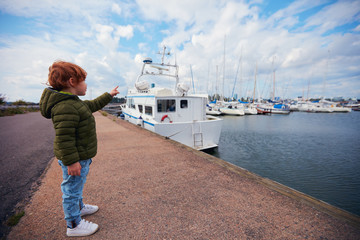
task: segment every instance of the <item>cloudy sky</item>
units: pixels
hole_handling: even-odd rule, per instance
[[[161,60],[156,53],[165,44],[172,54],[168,61],[174,62],[175,57],[180,68],[180,80],[195,86],[195,93],[222,93],[229,98],[233,93],[244,97],[253,95],[254,82],[256,76],[256,97],[269,98],[273,93],[273,84],[275,78],[275,95],[284,98],[291,98],[303,95],[310,97],[327,96],[360,97],[360,0],[313,0],[287,1],[279,0],[269,1],[255,0],[251,1],[229,0],[183,0],[179,1],[163,0],[64,0],[60,1],[42,0],[0,0],[0,94],[5,95],[7,101],[23,100],[38,102],[47,81],[48,68],[55,60],[63,60],[73,62],[83,67],[88,73],[88,91],[84,99],[91,99],[119,84],[120,96],[125,96],[128,88],[133,85],[140,70],[143,57],[151,57],[155,61]]]

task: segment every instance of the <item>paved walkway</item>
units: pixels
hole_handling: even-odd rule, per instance
[[[84,197],[85,202],[99,205],[100,211],[85,218],[100,225],[99,231],[90,237],[76,239],[360,239],[360,219],[268,180],[260,178],[242,169],[235,167],[209,155],[196,151],[160,137],[121,120],[112,120],[103,116],[99,113],[95,113],[98,135],[98,154],[94,159],[85,188]],[[40,187],[25,210],[26,214],[8,236],[8,239],[66,239],[66,225],[63,217],[60,192],[61,172],[57,162],[53,161],[46,174]]]
[[[54,156],[53,149],[54,132],[52,121],[41,116],[40,112],[30,112],[32,113],[20,114],[12,116],[0,117],[0,209],[0,239],[7,234],[8,228],[4,222],[8,217],[13,215],[15,210],[21,209],[23,207],[21,203],[29,199],[33,190],[37,185],[37,181],[48,165],[50,159]]]

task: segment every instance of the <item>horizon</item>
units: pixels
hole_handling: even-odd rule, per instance
[[[279,102],[288,100],[297,101],[317,101],[322,99],[320,98],[312,98],[306,99],[301,96],[300,96],[293,98],[281,99],[277,99],[273,102]],[[325,100],[329,100],[335,102],[349,102],[353,100],[360,102],[360,98],[351,98],[335,97],[331,97],[329,98],[325,98]],[[27,100],[20,99],[13,101],[6,101],[6,98],[2,105],[12,104],[18,102],[25,102],[26,104],[33,105],[38,105],[39,103],[40,102],[25,101]],[[225,96],[224,101],[228,102],[233,101],[247,100],[251,101],[252,99],[251,97],[243,98],[245,97],[237,98],[226,98]],[[116,96],[112,98],[115,99],[122,100],[126,100],[127,96]],[[213,101],[215,100],[219,101],[221,100],[215,98],[221,96],[219,95],[214,94],[208,97],[214,98]],[[269,98],[267,99],[262,99],[255,98],[256,101],[262,100],[267,101],[269,100],[274,101]],[[117,104],[120,102],[111,102],[109,104]]]

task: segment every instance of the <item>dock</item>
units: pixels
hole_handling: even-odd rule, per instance
[[[98,152],[91,165],[84,191],[84,203],[99,205],[99,212],[83,218],[99,224],[99,230],[93,236],[75,239],[360,239],[360,218],[340,209],[268,179],[264,178],[205,153],[185,146],[112,116],[104,116],[99,112],[94,113],[97,125]],[[57,161],[53,158],[42,178],[42,182],[25,209],[25,215],[11,231],[6,239],[66,239],[66,226],[62,209],[62,194],[60,188],[62,173]]]

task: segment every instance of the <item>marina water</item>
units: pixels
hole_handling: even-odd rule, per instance
[[[293,112],[288,115],[248,115],[241,117],[223,116],[223,127],[218,148],[210,153],[213,155],[231,163],[246,169],[258,175],[273,180],[357,215],[360,215],[360,112],[347,113],[317,113]]]

